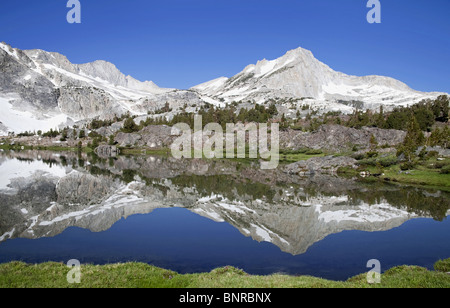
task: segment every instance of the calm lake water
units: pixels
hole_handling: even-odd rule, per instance
[[[30,262],[56,261],[65,263],[71,259],[77,259],[82,263],[100,264],[131,261],[144,262],[183,273],[204,272],[221,266],[232,265],[252,274],[286,273],[296,275],[309,275],[331,279],[342,280],[369,270],[366,266],[368,259],[379,259],[383,270],[402,264],[420,265],[431,269],[437,260],[450,257],[450,195],[445,192],[383,184],[362,183],[349,179],[328,176],[294,177],[279,171],[264,171],[248,162],[191,160],[180,161],[165,157],[120,157],[116,158],[80,157],[72,153],[31,152],[3,153],[0,157],[0,262],[19,260]]]

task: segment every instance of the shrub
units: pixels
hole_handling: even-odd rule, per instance
[[[383,157],[378,160],[379,164],[384,167],[388,167],[397,164],[398,160],[397,161],[397,157],[393,156],[386,156],[388,157]]]
[[[435,164],[435,168],[437,169],[441,169],[446,166],[450,164],[449,162],[445,161],[437,161]]]
[[[126,133],[131,133],[139,131],[139,126],[135,124],[135,123],[133,118],[130,117],[126,119],[123,125],[122,131]]]
[[[368,166],[387,167],[394,165],[398,163],[397,157],[393,156],[387,156],[385,157],[375,158],[375,157],[363,159],[361,159],[356,163],[359,165]]]
[[[352,155],[351,156],[351,157],[357,160],[361,160],[365,158],[365,154],[363,153],[356,153]]]
[[[429,151],[428,153],[427,151],[426,158],[431,159],[429,158],[434,158],[438,157],[439,153],[436,151]]]
[[[137,173],[135,170],[129,169],[125,169],[124,171],[123,169],[123,174],[122,178],[124,182],[129,183],[135,180],[134,179],[134,178]]]
[[[450,272],[450,259],[445,259],[447,260],[441,260],[435,263],[434,268],[436,271],[443,272]]]
[[[378,156],[378,152],[374,151],[370,151],[366,153],[366,157],[369,158],[377,157]]]
[[[442,174],[450,174],[450,165],[447,165],[443,167],[442,168],[440,172]]]
[[[81,139],[85,138],[86,137],[85,130],[84,131],[83,129],[79,131],[78,138]]]
[[[307,155],[316,155],[321,154],[324,152],[321,150],[317,150],[311,149],[309,150],[308,150],[304,153]]]
[[[400,169],[403,171],[410,170],[414,168],[414,163],[412,162],[406,162],[400,165]]]
[[[357,165],[364,166],[376,166],[377,164],[377,160],[373,158],[368,158],[370,159],[363,159],[358,161],[357,164]]]

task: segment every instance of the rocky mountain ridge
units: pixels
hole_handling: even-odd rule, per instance
[[[250,65],[236,75],[230,78],[223,77],[191,88],[201,93],[228,102],[232,101],[251,100],[262,103],[270,99],[282,98],[287,99],[301,99],[302,102],[331,109],[349,111],[348,105],[355,102],[360,102],[363,108],[375,109],[381,105],[388,106],[411,105],[423,99],[433,97],[439,93],[423,93],[413,90],[405,84],[390,77],[378,76],[352,76],[335,71],[315,58],[311,51],[302,48],[298,48],[288,52],[280,58],[270,61],[266,60],[258,61],[256,65]]]
[[[210,105],[221,107],[233,102],[238,102],[238,108],[247,107],[251,104],[267,104],[275,101],[279,110],[289,116],[306,105],[323,112],[332,110],[350,114],[355,108],[378,108],[381,104],[387,108],[414,104],[424,99],[432,99],[444,93],[424,93],[413,90],[403,83],[392,78],[377,76],[357,77],[334,71],[325,64],[316,59],[310,51],[300,48],[288,52],[283,56],[272,61],[265,60],[249,65],[241,72],[230,78],[222,77],[185,90],[160,88],[151,81],[141,82],[130,76],[124,75],[114,64],[101,60],[83,64],[73,64],[62,54],[35,49],[31,50],[22,50],[12,47],[5,43],[0,43],[0,106],[3,111],[0,115],[0,135],[5,135],[9,132],[19,133],[26,131],[48,130],[73,125],[78,122],[85,122],[95,118],[106,119],[126,113],[139,116],[146,116],[159,110],[169,103],[170,110],[158,115],[170,118],[181,111],[198,112],[199,108]]]

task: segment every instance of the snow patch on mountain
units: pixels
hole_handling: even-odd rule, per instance
[[[56,129],[68,122],[68,116],[63,114],[55,115],[44,115],[38,119],[36,115],[29,111],[24,111],[16,110],[8,99],[2,98],[0,96],[0,124],[2,124],[4,128],[0,128],[0,135],[3,136],[8,135],[8,132],[12,132],[39,131],[37,130],[47,131],[51,129]]]
[[[229,79],[225,77],[221,77],[201,84],[194,87],[191,89],[194,90],[199,91],[207,95],[211,95],[225,84],[225,83]]]
[[[46,174],[59,178],[66,176],[66,169],[63,167],[57,164],[50,166],[41,161],[37,160],[33,161],[22,161],[14,159],[11,159],[0,165],[0,174],[2,175],[0,178],[0,191],[5,190],[11,190],[13,189],[9,186],[12,180],[19,178],[26,178],[31,176],[35,174],[42,176]]]

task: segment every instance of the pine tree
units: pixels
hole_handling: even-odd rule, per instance
[[[384,112],[383,106],[380,106],[380,111],[376,118],[376,122],[375,123],[376,127],[380,128],[384,128],[385,127],[385,123]]]
[[[271,117],[278,115],[278,111],[275,104],[273,103],[271,103],[268,109],[269,110],[267,110]]]
[[[378,142],[374,135],[372,133],[370,140],[370,151],[376,151],[377,145],[378,147]]]
[[[79,136],[78,134],[79,139],[82,139],[86,137],[85,132],[85,130],[83,129],[79,131]]]
[[[424,144],[425,140],[424,134],[421,130],[416,118],[412,115],[411,118],[407,125],[407,133],[403,142],[398,151],[398,155],[404,154],[406,160],[409,164],[410,167],[416,157],[415,153],[418,147]]]
[[[109,137],[109,141],[108,144],[110,145],[114,145],[115,143],[115,139],[114,135],[110,135]]]
[[[61,141],[66,141],[68,136],[68,129],[66,128],[64,128],[61,134],[60,142]]]
[[[138,124],[137,126],[132,117],[128,117],[125,121],[123,125],[123,132],[128,133],[132,133],[138,131],[139,129]]]

